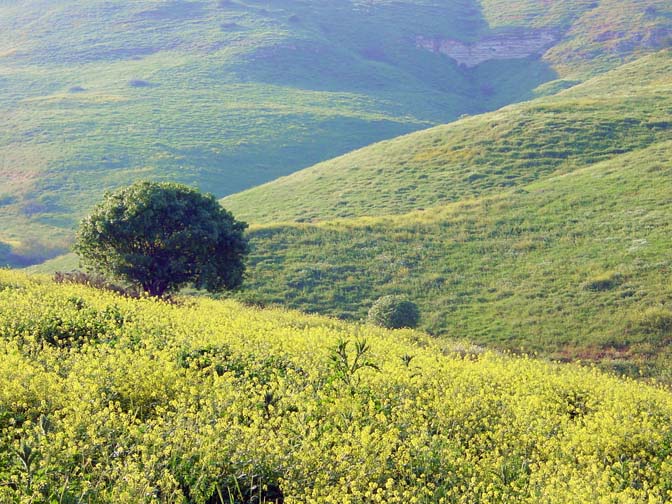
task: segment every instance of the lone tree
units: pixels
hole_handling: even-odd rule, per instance
[[[139,286],[150,295],[159,297],[190,284],[197,288],[215,292],[238,288],[242,283],[245,269],[244,260],[250,249],[244,233],[247,223],[236,221],[231,213],[223,209],[212,194],[205,195],[190,187],[174,183],[158,183],[143,181],[105,195],[104,200],[94,208],[92,214],[82,220],[77,236],[75,248],[85,266],[106,275],[121,279]]]

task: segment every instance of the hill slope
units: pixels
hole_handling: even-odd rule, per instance
[[[669,424],[672,420],[672,396],[666,390],[607,376],[596,371],[451,348],[409,331],[391,332],[288,312],[249,309],[228,301],[182,300],[177,304],[123,298],[79,286],[61,285],[0,271],[0,479],[1,501],[41,501],[142,502],[149,498],[168,503],[248,502],[386,503],[489,502],[554,503],[570,500],[581,502],[660,502],[672,497]]]
[[[663,51],[619,68],[555,96],[539,99],[377,144],[224,199],[224,205],[242,218],[259,223],[401,213],[455,201],[468,197],[496,193],[505,188],[528,183],[557,171],[566,172],[646,146],[660,140],[672,138],[672,51]]]
[[[180,180],[223,196],[376,141],[451,120],[463,113],[477,113],[530,97],[537,85],[563,77],[539,92],[551,92],[668,43],[671,7],[663,0],[552,1],[539,8],[537,2],[388,0],[327,2],[231,0],[153,1],[9,0],[0,4],[0,110],[4,127],[0,132],[0,201],[3,223],[0,240],[13,249],[7,254],[14,263],[34,262],[65,248],[75,221],[108,189],[142,178]]]
[[[252,229],[255,253],[247,289],[253,299],[349,318],[362,318],[377,296],[394,293],[407,295],[419,304],[424,315],[422,326],[434,334],[471,338],[482,344],[515,350],[536,351],[559,358],[595,359],[628,372],[665,375],[672,332],[668,250],[672,152],[672,100],[672,54],[667,51],[641,59],[552,97],[540,99],[375,145],[224,200],[224,204],[238,215],[263,224]],[[292,220],[315,220],[313,224],[272,224]]]
[[[669,378],[668,343],[672,337],[669,272],[670,167],[672,163],[671,93],[672,57],[667,51],[623,67],[557,95],[376,145],[223,201],[240,216],[261,221],[275,219],[324,219],[316,224],[269,224],[252,226],[254,249],[245,296],[258,302],[272,303],[349,318],[361,319],[375,299],[383,294],[402,293],[419,303],[423,316],[422,327],[434,334],[468,338],[493,347],[540,352],[561,359],[581,358],[598,361],[627,373],[645,373]],[[43,266],[49,270],[76,267],[73,257]],[[374,214],[371,218],[328,219],[341,215]],[[405,213],[421,206],[427,210]]]
[[[468,337],[480,344],[515,350],[535,351],[558,358],[598,359],[630,373],[633,369],[660,375],[668,373],[669,343],[672,333],[672,292],[669,241],[670,237],[672,142],[668,141],[565,175],[430,210],[395,216],[337,220],[320,224],[262,225],[251,230],[255,249],[247,290],[253,299],[349,318],[362,318],[375,299],[384,294],[403,294],[419,304],[423,316],[422,327],[433,333],[454,337]]]

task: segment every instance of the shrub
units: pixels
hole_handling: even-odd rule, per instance
[[[389,295],[380,298],[374,303],[368,313],[368,322],[375,325],[391,329],[408,328],[416,328],[420,319],[420,314],[417,305],[401,296]]]
[[[584,289],[591,291],[603,291],[610,290],[618,286],[622,281],[622,275],[617,272],[610,271],[591,277],[584,285]]]
[[[138,88],[149,87],[151,86],[151,83],[147,81],[139,79],[133,79],[128,82],[130,87]]]
[[[663,307],[650,307],[637,316],[634,321],[636,326],[643,332],[647,334],[653,334],[661,336],[665,336],[672,333],[672,311]]]

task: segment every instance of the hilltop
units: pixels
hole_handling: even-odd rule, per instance
[[[595,370],[499,355],[468,346],[446,345],[413,331],[389,331],[286,311],[249,309],[230,301],[179,299],[170,304],[149,299],[131,299],[76,285],[57,285],[43,279],[0,270],[0,500],[123,502],[157,501],[182,504],[276,502],[346,503],[377,502],[395,503],[488,502],[555,503],[570,499],[579,502],[658,502],[670,498],[672,398],[667,390],[611,377]]]
[[[549,94],[669,44],[670,8],[668,1],[585,0],[539,2],[387,0],[328,2],[229,0],[178,1],[12,0],[0,4],[0,110],[5,128],[0,133],[0,219],[0,253],[15,265],[38,262],[67,249],[75,223],[101,196],[103,191],[143,178],[187,182],[222,197],[368,144],[456,119],[459,115],[480,113],[541,94]]]

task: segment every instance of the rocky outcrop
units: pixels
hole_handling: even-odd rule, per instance
[[[459,64],[468,67],[473,67],[490,60],[519,59],[541,54],[558,40],[557,34],[547,31],[525,31],[485,37],[475,43],[464,43],[460,41],[451,39],[416,37],[416,43],[417,47],[448,56],[453,59]]]

